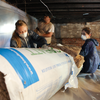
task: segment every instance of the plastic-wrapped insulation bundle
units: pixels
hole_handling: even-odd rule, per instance
[[[6,86],[5,86],[8,93],[9,94],[8,99],[4,99],[7,100],[9,100],[9,98],[10,96],[10,100],[46,100],[50,99],[54,94],[64,86],[66,87],[64,88],[71,87],[77,88],[78,86],[77,78],[76,76],[79,72],[80,68],[77,68],[75,63],[73,57],[66,53],[60,50],[51,48],[52,49],[42,49],[24,48],[0,48],[0,70],[4,76]],[[0,99],[0,100],[4,100],[2,99]],[[6,94],[7,96],[7,93]]]

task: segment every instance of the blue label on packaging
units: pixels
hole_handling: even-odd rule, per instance
[[[66,56],[69,57],[68,54],[65,53]]]
[[[23,84],[24,88],[26,88],[32,84],[33,84],[39,81],[38,75],[37,74],[34,68],[27,58],[20,52],[18,50],[11,48],[10,49],[4,48],[0,48],[0,55],[2,55],[6,60],[7,58],[7,60],[12,66],[18,75],[21,80]]]

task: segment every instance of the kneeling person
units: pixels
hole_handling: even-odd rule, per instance
[[[89,38],[91,37],[91,35],[90,28],[86,27],[82,29],[81,37],[84,41],[85,39],[85,42],[83,46],[82,47],[82,51],[81,49],[80,55],[84,56],[85,61],[83,65],[83,68],[81,72],[84,73],[94,73],[96,70],[99,64],[99,56],[97,52],[96,46],[99,46],[99,43],[94,39]]]
[[[38,47],[42,47],[42,46],[47,44],[47,43],[44,37],[40,36],[36,33],[32,31],[28,30],[28,26],[27,26],[26,22],[25,22],[22,20],[18,20],[15,25],[16,27],[16,29],[13,34],[10,42],[10,47],[23,48],[21,47],[26,48],[34,48],[34,43],[36,43]]]

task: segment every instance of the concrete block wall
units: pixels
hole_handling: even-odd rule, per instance
[[[86,23],[74,23],[60,24],[55,24],[55,35],[56,41],[54,42],[61,43],[67,45],[81,46],[85,43],[84,42],[81,38],[81,34],[82,28],[86,27],[90,27],[92,34],[92,38],[97,39],[97,40],[99,43],[100,45],[100,22],[90,22]],[[100,46],[98,47],[96,48],[100,50]]]

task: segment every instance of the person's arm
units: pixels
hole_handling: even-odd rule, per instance
[[[17,47],[17,42],[13,39],[11,39],[10,42],[10,47]]]
[[[41,33],[38,35],[45,37],[51,37],[53,33],[54,32],[50,32],[46,34],[41,34]]]
[[[84,57],[88,55],[89,51],[89,44],[87,44],[85,43],[82,47],[80,54],[80,55],[84,56]]]
[[[40,36],[47,37],[51,37],[54,32],[54,25],[52,24],[49,28],[48,33],[43,32],[45,33],[42,34],[39,30],[39,28],[37,28],[40,33],[39,34]]]
[[[32,40],[36,43],[37,43],[38,47],[41,47],[45,44],[47,44],[47,42],[45,38],[41,36],[40,36],[36,33],[33,31],[29,30],[28,33],[29,31],[29,35],[30,35]]]

